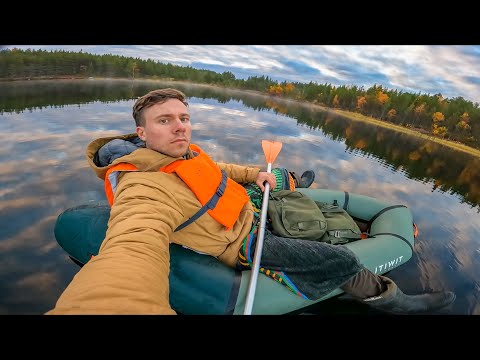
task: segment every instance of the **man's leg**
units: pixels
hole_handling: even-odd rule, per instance
[[[294,239],[276,236],[266,228],[260,264],[262,272],[280,282],[298,295],[307,299],[316,300],[329,293],[342,285],[363,269],[363,266],[359,263],[358,258],[348,247],[332,245],[322,242]],[[253,261],[256,238],[254,237],[243,255],[250,263]]]
[[[387,277],[375,274],[365,268],[341,286],[341,289],[358,300],[377,309],[387,312],[400,314],[417,313],[438,310],[452,304],[456,297],[454,293],[449,291],[428,293],[417,295],[407,295],[403,293],[393,281]]]
[[[354,276],[345,283],[341,288],[345,293],[350,295],[355,298],[359,299],[363,299],[379,295],[380,294],[387,290],[387,287],[380,277],[374,274],[364,267],[358,274]]]
[[[452,303],[455,299],[455,294],[449,291],[428,293],[417,295],[405,295],[392,280],[387,277],[375,274],[361,265],[356,255],[348,247],[341,245],[333,245],[322,242],[284,238],[276,236],[266,229],[260,265],[262,272],[280,282],[298,295],[308,299],[314,300],[318,299],[339,287],[346,293],[363,303],[383,311],[401,314],[433,311],[444,307]],[[253,261],[256,238],[252,240],[246,257],[249,262]]]

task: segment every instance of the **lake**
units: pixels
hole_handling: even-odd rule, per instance
[[[337,189],[365,195],[408,206],[419,229],[414,255],[407,263],[387,273],[406,294],[437,290],[454,290],[458,298],[448,313],[462,315],[480,315],[480,159],[435,143],[424,137],[415,137],[340,116],[333,112],[312,105],[246,92],[195,85],[151,81],[105,80],[57,81],[31,81],[0,83],[0,239],[0,314],[42,314],[53,307],[58,297],[79,269],[56,242],[53,230],[57,216],[65,209],[82,204],[105,200],[103,183],[87,165],[85,154],[87,144],[96,138],[135,132],[135,127],[131,112],[136,98],[153,89],[163,87],[175,87],[185,92],[189,99],[193,132],[192,141],[204,149],[214,160],[266,168],[261,139],[281,141],[284,145],[273,166],[285,167],[300,174],[306,169],[313,169],[317,175],[311,188]],[[319,311],[350,312],[351,308],[335,298],[327,304],[319,304]]]

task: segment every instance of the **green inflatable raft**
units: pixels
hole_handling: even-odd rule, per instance
[[[332,203],[336,200],[358,223],[361,229],[369,233],[370,237],[345,244],[357,254],[361,262],[374,273],[384,274],[408,261],[412,256],[417,229],[414,223],[410,209],[404,205],[390,203],[366,196],[337,190],[301,188],[297,190],[320,202]],[[244,307],[251,271],[237,271],[223,264],[211,256],[198,253],[175,244],[171,244],[170,299],[171,306],[180,314],[192,315],[197,314],[243,314]],[[110,209],[107,202],[76,206],[66,210],[59,215],[56,222],[54,232],[57,242],[79,266],[83,266],[92,256],[97,254],[106,232]],[[341,294],[342,290],[338,289],[315,301],[302,299],[277,282],[260,273],[257,282],[252,314],[279,314],[298,313],[316,303]]]

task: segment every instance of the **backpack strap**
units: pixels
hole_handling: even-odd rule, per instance
[[[344,230],[336,230],[326,231],[326,235],[324,235],[325,239],[328,235],[329,242],[334,245],[338,244],[342,244],[357,240],[362,239],[362,235],[361,233],[357,233],[352,230],[348,229]]]
[[[208,201],[204,206],[200,209],[190,218],[176,228],[175,232],[180,230],[184,228],[190,224],[195,221],[207,211],[210,209],[214,209],[220,198],[224,193],[226,187],[227,181],[227,175],[225,171],[221,170],[222,174],[222,178],[220,183],[212,197]]]
[[[334,245],[343,244],[362,239],[368,237],[368,235],[362,235],[362,232],[357,232],[351,229],[335,229],[333,230],[327,230],[323,238],[326,241]],[[334,200],[332,204],[324,203],[317,202],[317,206],[319,206],[323,214],[334,213],[344,213],[349,214],[346,212],[348,200],[348,194],[349,193],[345,192],[345,204],[343,208],[339,206],[337,200]],[[328,216],[326,216],[327,222],[328,224]]]
[[[322,203],[321,204],[320,208],[323,213],[334,213],[338,212],[343,213],[344,211],[343,209],[339,207],[337,202],[334,199],[335,203],[334,204],[330,204]],[[319,203],[317,201],[317,207]]]

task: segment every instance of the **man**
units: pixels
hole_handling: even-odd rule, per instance
[[[257,168],[213,162],[202,149],[191,143],[191,126],[187,100],[183,93],[174,89],[160,89],[148,93],[137,100],[132,110],[136,125],[136,133],[117,137],[98,139],[88,145],[87,158],[91,167],[104,182],[107,197],[112,207],[106,235],[97,255],[82,267],[48,314],[176,314],[169,304],[169,244],[173,242],[216,257],[228,266],[243,269],[251,267],[254,248],[257,212],[241,184],[255,183],[263,192],[265,181],[275,191],[278,177]],[[439,309],[453,302],[456,296],[451,291],[409,296],[403,293],[390,278],[374,274],[360,264],[355,254],[345,246],[279,237],[266,230],[260,266],[266,269],[297,295],[314,300],[339,287],[354,298],[381,310],[397,313],[412,313]],[[299,186],[309,186],[313,179],[312,172],[304,172],[303,179],[293,176]],[[223,196],[210,198],[210,193],[222,186]],[[214,208],[203,213],[207,205]]]

